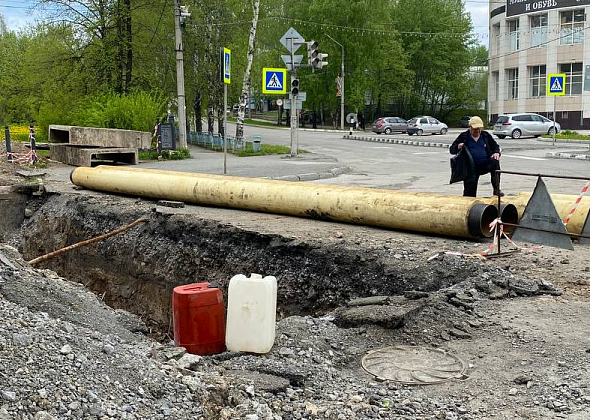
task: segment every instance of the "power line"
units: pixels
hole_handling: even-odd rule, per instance
[[[148,44],[148,50],[149,50],[157,32],[163,16],[165,12],[165,10],[167,6],[168,0],[165,0],[165,2],[159,18],[158,22],[150,40]]]
[[[517,54],[521,52],[547,45],[547,44],[561,40],[561,39],[571,35],[573,34],[566,34],[547,41],[534,46],[526,47],[528,48],[521,49],[500,55],[492,57],[491,59],[496,59],[502,58],[510,55]],[[581,32],[586,31],[584,30],[590,29],[590,25],[578,30]],[[490,59],[488,59],[488,64],[490,60]]]

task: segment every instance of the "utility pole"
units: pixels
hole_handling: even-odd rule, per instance
[[[184,19],[190,16],[185,6],[180,6],[180,0],[175,0],[175,41],[177,77],[177,101],[178,109],[179,131],[179,144],[180,148],[188,148],[186,125],[186,102],[184,84],[183,43],[182,38],[182,27]]]
[[[291,47],[290,51],[291,55],[291,63],[292,68],[291,75],[291,112],[290,116],[291,140],[291,156],[293,157],[298,155],[298,119],[297,98],[299,90],[299,81],[296,75],[296,67],[294,61],[295,43],[297,39],[291,39],[290,43]]]
[[[341,72],[341,110],[340,114],[341,126],[341,130],[344,130],[345,117],[344,116],[345,109],[344,92],[344,70],[345,54],[343,45],[336,41],[331,36],[326,33],[325,35],[334,42],[341,47],[342,51]]]

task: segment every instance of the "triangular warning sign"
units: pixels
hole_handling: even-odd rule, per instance
[[[282,89],[282,85],[276,73],[273,73],[267,84],[266,88],[281,89]]]
[[[560,83],[560,79],[559,78],[555,78],[550,88],[551,91],[555,91],[559,92],[562,91],[562,87]]]

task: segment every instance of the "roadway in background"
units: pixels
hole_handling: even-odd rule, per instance
[[[450,155],[447,149],[360,141],[343,139],[343,133],[303,130],[299,130],[299,147],[318,155],[334,158],[339,164],[353,167],[353,172],[328,179],[316,181],[320,183],[406,190],[420,192],[433,192],[456,195],[462,195],[462,183],[449,185],[450,170],[449,161]],[[501,140],[496,138],[503,151],[501,166],[503,170],[571,176],[590,176],[590,161],[547,158],[545,153],[559,151],[572,152],[589,150],[587,144],[581,145],[545,142],[530,138],[516,140],[509,138]],[[290,133],[288,129],[280,129],[245,126],[245,134],[249,139],[253,135],[260,135],[264,143],[290,146]],[[516,193],[533,190],[537,178],[512,175],[503,175],[502,188],[505,193]],[[577,181],[554,179],[544,179],[550,192],[578,194],[585,182]],[[451,144],[460,132],[465,131],[460,129],[451,129],[447,135],[408,136],[407,134],[394,134],[387,137]],[[492,189],[489,176],[485,175],[480,178],[478,196],[491,195]],[[366,136],[385,136],[367,132],[363,133],[358,131],[354,133]]]

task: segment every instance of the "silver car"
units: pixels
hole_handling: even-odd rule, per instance
[[[376,120],[372,125],[372,131],[378,134],[384,133],[385,134],[390,134],[393,132],[407,132],[407,123],[405,119],[397,117],[384,117]]]
[[[498,138],[503,139],[508,136],[518,140],[522,136],[531,136],[538,137],[547,134],[552,135],[555,127],[556,133],[561,132],[561,127],[559,123],[555,123],[551,120],[538,114],[528,113],[521,113],[517,114],[508,114],[499,116],[494,126],[493,132]]]
[[[446,134],[448,130],[448,126],[446,124],[439,121],[435,118],[430,116],[417,116],[408,121],[407,135],[411,135],[415,134],[420,135],[429,133],[436,134]]]

